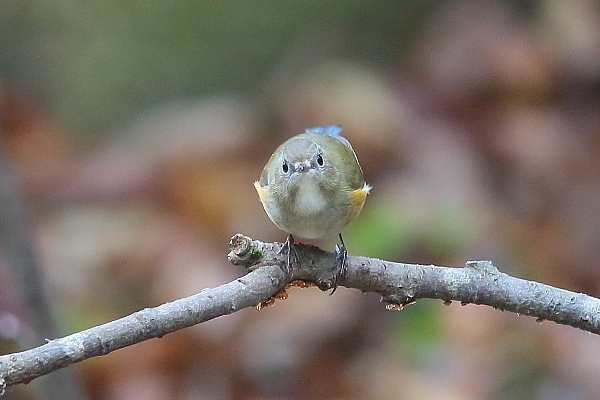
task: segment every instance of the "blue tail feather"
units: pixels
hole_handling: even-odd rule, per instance
[[[320,133],[328,135],[337,139],[347,146],[351,147],[347,139],[340,135],[343,129],[341,125],[326,125],[324,126],[319,126],[305,129],[305,133]]]

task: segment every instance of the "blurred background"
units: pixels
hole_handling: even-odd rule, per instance
[[[226,262],[229,238],[238,231],[266,242],[286,238],[267,218],[252,187],[272,151],[284,140],[314,125],[342,124],[373,189],[361,216],[344,234],[349,253],[405,262],[461,266],[468,260],[491,259],[502,272],[600,297],[600,3],[596,1],[318,1],[314,0],[277,2],[4,0],[0,4],[0,121],[3,156],[18,179],[18,189],[28,216],[26,222],[60,337],[235,279],[245,271]],[[313,288],[290,290],[290,299],[260,311],[250,309],[69,367],[89,399],[587,399],[600,397],[600,340],[596,335],[483,306],[444,305],[440,300],[421,300],[400,312],[386,311],[378,296],[342,288],[331,297]],[[22,277],[6,255],[9,244],[0,245],[0,353],[8,353],[43,343]],[[43,380],[7,389],[6,399],[47,399]],[[332,249],[334,241],[319,244]]]

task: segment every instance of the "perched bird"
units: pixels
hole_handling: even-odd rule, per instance
[[[296,256],[294,249],[294,239],[292,235],[307,239],[320,239],[338,234],[342,245],[336,247],[336,255],[337,263],[332,282],[333,293],[346,272],[347,264],[347,253],[341,233],[348,223],[355,219],[359,214],[371,187],[365,183],[359,162],[348,140],[341,136],[342,127],[336,125],[312,127],[291,138],[278,147],[267,162],[258,181],[254,184],[267,215],[276,226],[289,234],[284,246],[287,256],[287,264],[281,266],[285,273],[291,274]]]

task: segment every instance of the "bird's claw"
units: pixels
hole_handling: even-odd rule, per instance
[[[340,233],[339,238],[340,236],[341,245],[336,245],[335,248],[336,258],[335,269],[333,273],[332,284],[332,292],[329,294],[331,295],[335,292],[340,282],[345,278],[347,270],[347,258],[348,254],[342,237]]]
[[[288,279],[293,275],[293,273],[295,266],[298,261],[298,255],[295,249],[295,242],[293,237],[290,233],[283,245],[278,254],[286,253],[286,258],[282,262],[280,266],[281,269]]]

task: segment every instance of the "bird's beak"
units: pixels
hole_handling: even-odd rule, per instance
[[[310,165],[306,163],[299,163],[295,165],[295,171],[298,171],[296,172],[301,173],[306,172],[310,170]]]

